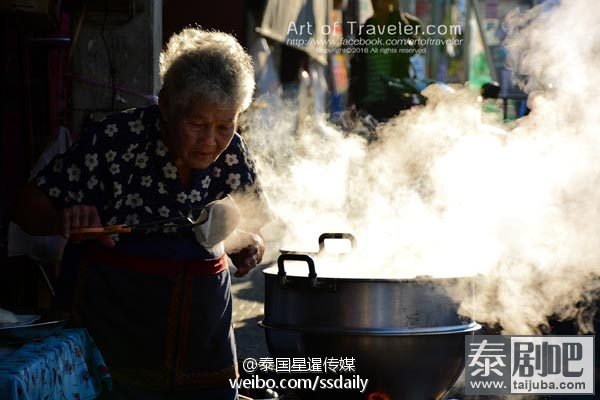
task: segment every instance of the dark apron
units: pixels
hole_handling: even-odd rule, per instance
[[[94,245],[85,248],[78,275],[73,308],[75,319],[87,328],[101,350],[117,388],[127,388],[128,397],[151,398],[150,393],[161,394],[168,398],[233,399],[237,396],[228,381],[237,377],[237,369],[234,336],[231,324],[232,308],[230,277],[225,256],[217,260],[206,260],[191,258],[200,254],[196,243],[163,239],[159,241],[133,241],[128,244],[119,244],[118,251]]]

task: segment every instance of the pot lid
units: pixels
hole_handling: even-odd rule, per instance
[[[318,279],[377,280],[379,281],[384,280],[396,281],[401,280],[423,280],[425,281],[470,278],[474,275],[462,275],[452,274],[450,270],[446,275],[432,275],[417,273],[408,269],[385,267],[378,267],[373,265],[361,264],[357,261],[353,260],[349,257],[338,257],[328,260],[321,257],[314,258],[315,270]],[[309,267],[305,261],[285,260],[284,265],[286,276],[291,277],[303,277],[308,278],[309,272]],[[263,270],[264,275],[278,275],[279,269],[276,264]]]

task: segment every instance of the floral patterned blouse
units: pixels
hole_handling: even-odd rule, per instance
[[[179,179],[177,167],[160,135],[160,113],[157,105],[130,110],[112,115],[90,126],[68,152],[53,159],[36,177],[36,184],[50,199],[55,207],[64,208],[79,204],[94,205],[98,210],[103,225],[124,224],[130,225],[186,215],[192,209],[199,209],[208,203],[236,191],[247,191],[256,197],[268,216],[268,207],[256,175],[254,164],[242,138],[236,133],[228,147],[210,167],[204,170],[193,170],[191,185],[186,190]],[[165,227],[164,233],[179,231],[174,227]]]

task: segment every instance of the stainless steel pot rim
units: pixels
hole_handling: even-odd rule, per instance
[[[257,324],[264,329],[269,329],[285,331],[296,333],[319,334],[346,335],[392,336],[437,335],[467,333],[479,331],[482,327],[479,323],[473,322],[461,325],[430,327],[408,328],[335,328],[329,327],[307,326],[303,327],[280,324],[267,323],[263,320]]]
[[[410,283],[446,282],[451,283],[466,279],[472,279],[476,276],[469,275],[465,276],[449,277],[417,276],[413,278],[379,278],[357,277],[336,277],[327,275],[323,276],[317,274],[316,281],[339,282],[378,282],[397,283],[401,282]],[[262,274],[272,276],[278,277],[278,270],[276,266],[263,269]],[[293,279],[309,279],[308,275],[301,276],[294,274],[287,274],[286,277]]]

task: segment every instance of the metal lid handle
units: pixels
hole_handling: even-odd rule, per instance
[[[319,253],[323,252],[325,248],[325,240],[330,239],[345,239],[351,241],[351,248],[353,252],[356,247],[356,239],[352,234],[348,233],[324,233],[319,236],[318,240],[319,244]]]
[[[310,280],[311,286],[316,286],[317,282],[317,276],[314,261],[310,256],[303,254],[284,253],[279,256],[277,261],[278,267],[278,276],[282,284],[285,285],[287,281],[285,269],[284,264],[285,261],[302,261],[306,262],[308,266],[309,272],[308,276]]]

